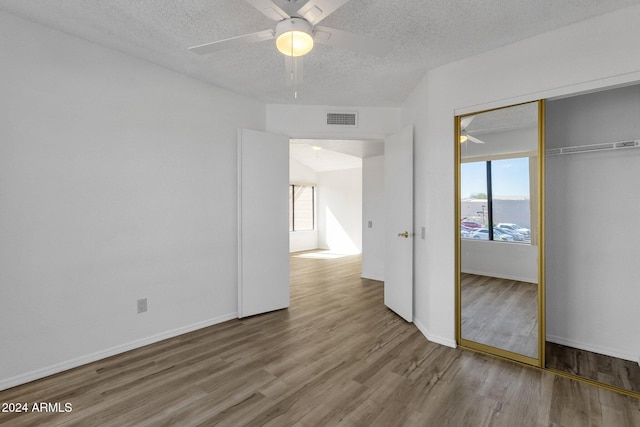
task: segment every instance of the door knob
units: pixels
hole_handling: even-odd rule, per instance
[[[409,237],[409,233],[410,232],[406,231],[402,233],[398,233],[398,237],[402,237],[407,238]]]

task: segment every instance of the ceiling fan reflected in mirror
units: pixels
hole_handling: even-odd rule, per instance
[[[467,141],[470,141],[475,143],[484,144],[485,142],[477,138],[470,134],[466,129],[476,116],[468,116],[460,119],[460,143],[463,143]]]
[[[386,40],[379,40],[345,31],[323,26],[317,24],[350,0],[310,0],[300,8],[295,16],[291,16],[271,0],[245,0],[270,19],[277,22],[274,28],[190,47],[189,50],[202,55],[233,48],[248,44],[261,42],[276,39],[276,47],[285,57],[285,63],[289,84],[300,84],[302,80],[302,57],[311,51],[315,43],[362,52],[378,56],[385,56],[390,50],[393,44]]]

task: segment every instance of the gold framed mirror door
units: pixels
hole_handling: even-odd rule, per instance
[[[456,328],[457,342],[461,346],[544,368],[545,319],[543,218],[544,162],[544,100],[526,103],[461,115],[455,117],[455,176],[456,201],[455,220],[456,238]]]

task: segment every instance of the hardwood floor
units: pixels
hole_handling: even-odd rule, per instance
[[[538,325],[537,320],[538,314],[537,285],[513,280],[462,273],[461,278],[461,291],[462,313],[461,325],[463,338],[503,349],[535,358],[538,358]]]
[[[637,362],[633,362],[580,349],[553,343],[546,341],[546,367],[555,369],[572,374],[577,375],[631,391],[640,392],[640,366]]]
[[[0,413],[0,424],[20,426],[214,426],[511,426],[640,426],[640,401],[541,371],[460,349],[454,349],[428,342],[415,326],[403,320],[383,306],[383,283],[359,278],[360,258],[353,256],[330,260],[291,258],[291,305],[290,309],[227,322],[141,348],[0,393],[0,402],[71,402],[73,410],[67,413]]]

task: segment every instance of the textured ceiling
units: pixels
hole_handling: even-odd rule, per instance
[[[391,41],[394,49],[384,58],[318,44],[304,59],[304,83],[300,86],[298,99],[293,99],[293,89],[286,85],[283,56],[276,51],[273,40],[203,56],[188,51],[187,47],[275,27],[274,23],[243,0],[0,0],[0,9],[163,66],[196,78],[269,103],[333,105],[399,106],[428,69],[602,14],[640,3],[640,0],[375,0],[351,0],[322,21],[322,25]],[[288,14],[293,14],[304,4],[305,0],[275,0]]]
[[[481,135],[491,133],[510,131],[520,129],[537,127],[538,123],[538,102],[531,102],[529,103],[497,109],[469,116],[471,119],[465,129],[467,133],[475,135]]]
[[[322,146],[317,144],[309,145],[306,143],[299,143],[292,141],[290,144],[290,158],[295,159],[307,167],[317,172],[335,171],[336,170],[362,168],[362,159],[360,158],[345,154],[339,151],[335,151],[323,148],[315,151],[312,147],[320,148]]]
[[[380,156],[384,154],[384,142],[373,140],[327,140],[305,139],[290,139],[290,156],[306,166],[317,172],[322,172],[345,169],[362,168],[362,159],[369,157]],[[312,147],[320,148],[320,150],[314,149]]]

